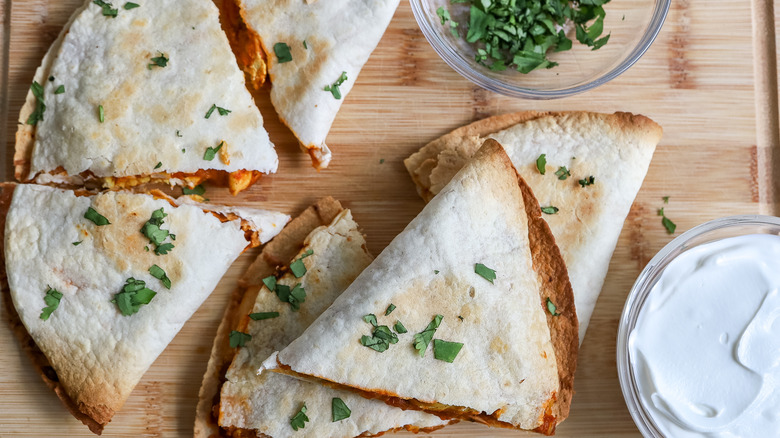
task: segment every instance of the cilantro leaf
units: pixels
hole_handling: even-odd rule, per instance
[[[560,211],[559,210],[557,207],[553,206],[549,206],[545,207],[542,207],[541,210],[543,213],[548,214],[555,214]]]
[[[351,411],[342,399],[335,397],[332,400],[332,422],[340,421],[350,417],[351,415]]]
[[[475,263],[475,273],[481,276],[487,280],[492,284],[496,277],[496,271],[480,263]]]
[[[131,10],[140,7],[140,5],[136,3],[130,2],[128,2],[124,4],[124,9],[127,10]]]
[[[370,314],[363,316],[363,320],[368,323],[375,327],[379,326],[378,325],[377,319],[375,315],[373,314]]]
[[[664,203],[664,204],[668,204],[669,200],[670,197],[668,196],[664,196],[662,199]]]
[[[40,315],[40,319],[44,320],[48,320],[51,314],[59,307],[60,301],[62,297],[62,293],[48,286],[44,296],[44,301],[47,306],[42,309],[42,313]]]
[[[210,107],[205,116],[206,119],[209,119],[215,110],[218,111],[219,115],[224,116],[225,116],[232,112],[233,111],[220,107],[219,107],[215,104],[214,104]]]
[[[564,166],[560,166],[558,170],[555,173],[559,180],[566,180],[571,174],[569,170]]]
[[[160,52],[159,56],[151,58],[152,63],[147,66],[150,71],[154,67],[159,67],[163,68],[167,66],[169,59],[164,54]]]
[[[108,219],[100,214],[93,208],[89,207],[83,216],[94,223],[98,226],[103,226],[111,224]]]
[[[181,192],[185,195],[196,195],[201,196],[205,193],[205,189],[201,183],[193,188],[183,187]]]
[[[174,238],[172,234],[167,230],[161,228],[167,215],[162,207],[160,209],[153,211],[151,217],[142,227],[140,231],[149,239],[150,243],[155,244],[155,255],[164,255],[174,248],[173,244],[164,242],[168,237]]]
[[[100,123],[104,123],[105,121],[105,111],[103,106],[101,105],[98,106],[98,111],[99,121]]]
[[[155,254],[158,255],[167,255],[168,252],[174,248],[174,245],[170,243],[163,243],[162,245],[158,246],[155,250]]]
[[[158,162],[154,168],[155,170],[161,167],[162,167],[162,163],[160,162]]]
[[[280,316],[279,312],[260,312],[256,313],[252,313],[248,316],[253,320],[257,321],[262,320],[275,318]]]
[[[424,357],[425,352],[432,339],[434,334],[439,326],[443,318],[443,315],[436,315],[434,318],[423,331],[414,335],[414,347],[418,352],[420,357]]]
[[[536,163],[536,165],[537,169],[541,175],[544,175],[546,171],[546,154],[542,154],[537,158]]]
[[[278,63],[284,63],[292,61],[292,57],[289,46],[285,42],[281,42],[274,44],[273,49],[275,54],[277,58]]]
[[[440,360],[450,363],[452,363],[461,350],[464,344],[458,342],[454,342],[444,341],[436,338],[433,342],[434,358]]]
[[[122,315],[129,316],[138,312],[141,306],[150,303],[156,292],[147,288],[145,282],[141,280],[137,280],[131,277],[126,280],[126,284],[123,286],[122,291],[116,294],[112,302],[116,303]]]
[[[590,176],[590,177],[584,179],[580,179],[578,182],[583,188],[587,186],[592,185],[595,183],[595,179],[594,176]]]
[[[276,285],[277,285],[276,281],[276,277],[274,275],[263,278],[262,281],[268,289],[273,293],[276,289]]]
[[[333,97],[338,100],[342,97],[339,87],[348,79],[346,72],[347,71],[343,71],[339,78],[331,85],[324,86],[324,91],[328,91],[332,93]]]
[[[230,348],[244,347],[245,343],[251,340],[252,336],[249,334],[234,330],[232,330],[229,335],[229,342]]]
[[[668,234],[674,234],[674,233],[676,229],[676,224],[669,219],[665,216],[662,219],[662,224],[666,229]]]
[[[298,412],[291,418],[290,423],[294,431],[304,428],[306,422],[310,421],[306,414],[307,410],[305,402]]]
[[[546,301],[546,306],[549,312],[552,316],[559,316],[560,314],[561,313],[557,313],[557,309],[556,305],[552,302],[550,298],[548,297]]]
[[[386,316],[392,313],[396,308],[396,306],[395,305],[391,303],[387,308],[385,312],[385,316]]]
[[[150,267],[149,272],[152,276],[160,280],[166,289],[171,289],[171,281],[163,269],[155,264]]]
[[[44,102],[44,90],[43,86],[36,81],[34,81],[31,86],[31,91],[36,100],[36,105],[34,111],[31,113],[26,122],[29,125],[36,125],[38,121],[43,121],[44,119],[43,115],[46,109],[46,106]]]
[[[207,161],[211,161],[215,158],[218,151],[223,147],[224,143],[224,141],[222,141],[216,148],[208,147],[206,150],[204,154],[203,159]]]
[[[83,241],[84,240],[80,241],[72,242],[72,245],[75,246],[76,246],[80,245]]]
[[[407,333],[408,331],[402,323],[398,320],[397,320],[394,326],[394,329],[397,333],[402,334]]]
[[[387,325],[377,326],[376,324],[374,315],[367,315],[363,318],[367,322],[371,322],[365,319],[370,316],[374,316],[374,321],[370,323],[375,326],[371,337],[364,335],[361,338],[361,344],[378,352],[383,352],[387,350],[390,344],[394,344],[398,342],[398,338],[396,334],[391,331]]]
[[[112,4],[101,0],[92,0],[94,4],[102,8],[102,15],[108,17],[115,18],[118,14],[118,9],[114,8]]]
[[[56,89],[54,94],[56,95],[65,93],[65,86],[63,85],[61,85]]]

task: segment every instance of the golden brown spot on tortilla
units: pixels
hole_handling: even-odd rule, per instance
[[[492,350],[498,353],[502,354],[508,351],[508,346],[500,337],[496,336],[495,336],[491,342],[490,346],[491,350]]]

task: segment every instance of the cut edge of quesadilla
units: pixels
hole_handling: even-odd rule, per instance
[[[505,167],[512,169],[522,194],[527,217],[532,264],[539,282],[539,305],[545,316],[555,354],[559,386],[543,406],[541,417],[537,421],[538,425],[533,431],[548,435],[554,434],[556,426],[568,416],[573,394],[573,379],[577,364],[578,342],[578,324],[572,291],[565,265],[548,225],[541,216],[541,210],[529,187],[518,173],[501,145],[494,140],[488,138],[473,159],[483,156],[496,156]],[[494,412],[481,412],[469,407],[448,405],[435,401],[423,401],[412,398],[405,398],[385,390],[376,391],[335,382],[321,376],[299,373],[280,360],[277,352],[268,359],[261,370],[268,370],[319,383],[335,389],[353,391],[364,397],[379,399],[390,405],[404,409],[422,410],[438,416],[443,419],[456,419],[473,421],[495,427],[518,428],[512,424],[498,419],[502,413],[501,409]],[[552,315],[548,306],[548,299],[556,305],[556,315]]]
[[[239,287],[234,290],[224,312],[215,337],[207,367],[200,389],[193,435],[201,438],[216,436],[220,436],[220,428],[217,421],[220,391],[226,379],[225,375],[236,353],[235,349],[230,348],[228,334],[239,325],[243,316],[250,313],[262,284],[262,279],[276,272],[277,267],[287,264],[300,251],[308,234],[319,226],[330,224],[344,208],[332,196],[321,199],[290,221],[278,236],[265,245],[262,251],[239,280]]]
[[[119,410],[114,410],[107,406],[89,406],[70,397],[49,360],[36,343],[22,321],[14,305],[7,274],[5,259],[5,241],[6,219],[15,189],[21,185],[17,183],[0,183],[0,256],[3,260],[0,264],[0,283],[3,312],[14,335],[21,348],[30,360],[33,369],[56,395],[71,414],[89,428],[92,433],[101,435],[104,428]],[[211,214],[221,222],[240,221],[247,245],[245,250],[258,245],[260,230],[252,228],[248,221],[235,214],[226,214],[212,210],[203,210],[204,213]],[[178,207],[174,199],[158,191],[154,191],[148,196],[168,202],[174,208]],[[95,195],[86,191],[74,192],[77,197],[89,197]]]
[[[35,183],[69,189],[76,189],[83,186],[90,188],[99,188],[111,190],[128,189],[145,184],[161,183],[192,188],[206,181],[228,188],[231,194],[235,195],[256,183],[267,172],[251,169],[240,169],[232,171],[212,168],[199,169],[193,172],[151,172],[138,175],[118,176],[97,176],[89,170],[70,176],[62,165],[50,171],[32,174],[31,168],[38,124],[27,124],[28,120],[36,109],[36,97],[31,88],[28,92],[19,114],[17,131],[15,137],[14,166],[14,176],[20,183]],[[259,48],[259,38],[245,26],[234,33],[238,36],[235,41],[244,45],[234,45],[234,38],[227,38],[234,58],[247,57],[247,52],[256,54],[242,70],[253,86],[261,87],[267,74],[265,62],[262,57],[262,52],[251,52],[250,48]],[[73,23],[93,2],[87,0],[70,17],[44,56],[33,77],[34,82],[45,84],[65,38],[68,34]],[[230,159],[226,148],[219,148],[219,159],[229,164]],[[220,24],[226,37],[230,36],[226,30],[230,27],[223,25],[222,16],[231,17],[230,11],[228,7],[225,14],[220,13]],[[245,47],[245,50],[237,51],[236,47]],[[274,165],[270,173],[276,171]],[[229,3],[233,0],[222,0]],[[221,4],[218,10],[222,12]]]

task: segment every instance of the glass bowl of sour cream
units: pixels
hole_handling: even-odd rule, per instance
[[[674,239],[653,258],[639,276],[628,297],[621,317],[617,341],[617,361],[619,380],[630,413],[644,437],[780,437],[780,218],[765,216],[735,216],[715,220],[696,227]]]

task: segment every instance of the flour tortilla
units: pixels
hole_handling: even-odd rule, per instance
[[[572,293],[560,254],[532,196],[498,143],[489,139],[482,149],[355,281],[297,340],[264,362],[264,368],[332,384],[409,409],[425,410],[447,418],[462,418],[499,426],[553,433],[556,425],[568,415],[577,353],[577,323]],[[421,332],[438,313],[444,317],[433,338],[465,344],[452,364],[434,359],[434,351],[427,351],[422,359],[413,347],[413,334]],[[399,341],[382,354],[360,344],[361,335],[370,335],[372,327],[363,320],[363,315],[376,314],[380,325],[392,326],[398,319],[410,332],[398,335]],[[475,273],[475,263],[481,263],[497,271],[494,284]],[[548,298],[557,305],[558,316],[551,316],[545,304]],[[390,316],[383,315],[390,303],[397,307]]]
[[[277,262],[266,261],[284,259],[284,267],[310,250],[314,253],[303,260],[308,271],[300,281],[307,292],[307,297],[299,312],[294,312],[259,282],[236,291],[223,319],[204,381],[195,426],[195,437],[224,436],[226,430],[240,429],[254,436],[357,436],[363,433],[375,434],[402,427],[412,430],[440,427],[447,423],[437,417],[414,411],[403,411],[380,402],[364,399],[350,392],[340,391],[273,373],[256,376],[256,370],[264,358],[296,337],[333,301],[372,259],[365,249],[365,242],[349,212],[331,198],[325,198],[296,218],[267,246],[244,278],[262,278],[276,273]],[[352,414],[349,419],[335,423],[330,420],[332,397],[339,397],[351,408]],[[302,431],[295,432],[290,426],[289,419],[302,401],[306,403],[310,420]],[[249,334],[253,337],[239,350],[227,349],[227,337],[232,328]],[[257,322],[246,317],[249,312],[278,311],[281,317]],[[289,271],[280,278],[281,283],[293,286],[299,282]],[[228,364],[227,381],[223,382]],[[223,429],[215,422],[217,416]],[[220,389],[221,397],[215,397]]]
[[[45,374],[44,378],[63,400],[74,415],[98,434],[122,406],[132,390],[148,368],[212,291],[228,268],[248,244],[239,220],[225,222],[195,206],[172,207],[168,201],[147,195],[109,192],[91,197],[78,195],[74,192],[38,185],[17,185],[4,219],[4,256],[12,305],[14,330],[22,340],[26,333],[34,342],[20,342],[33,358],[34,367]],[[130,276],[143,281],[158,294],[135,314],[124,317],[112,301]],[[153,246],[139,230],[159,207],[167,213],[162,227],[176,234],[175,246],[168,254],[156,256]],[[47,320],[40,319],[45,293],[49,287],[62,293],[60,304]],[[170,291],[148,272],[154,263],[162,268],[171,280]],[[111,225],[98,226],[83,216],[90,206],[108,219]]]
[[[140,7],[126,11],[119,4],[116,18],[103,16],[101,7],[88,0],[74,15],[45,57],[33,79],[44,87],[45,117],[34,126],[26,123],[36,104],[31,91],[20,114],[15,157],[16,175],[19,180],[47,183],[81,184],[94,178],[109,188],[124,176],[123,185],[130,186],[153,180],[192,185],[209,178],[223,181],[229,172],[245,186],[259,174],[277,171],[278,158],[263,126],[263,120],[249,93],[219,21],[218,8],[210,1],[139,0]],[[223,147],[213,160],[203,160],[208,147],[216,148],[223,142]],[[161,54],[170,60],[166,67],[148,66]],[[232,111],[224,116],[217,109],[206,119],[212,104]],[[99,105],[104,108],[105,123],[99,122]],[[54,94],[63,85],[64,93]]]
[[[560,248],[567,266],[574,293],[578,319],[580,344],[583,339],[608,269],[609,263],[625,219],[645,176],[656,146],[662,135],[662,128],[646,117],[627,113],[603,114],[580,112],[565,113],[543,112],[522,112],[488,118],[457,129],[433,141],[404,161],[422,197],[428,201],[443,188],[479,147],[485,138],[495,138],[504,145],[515,166],[531,188],[542,206],[557,206],[558,213],[545,216]],[[541,176],[535,165],[539,154],[546,154],[546,174]],[[560,166],[566,166],[572,175],[562,182],[555,174]],[[583,188],[577,181],[594,176],[596,183]]]
[[[303,149],[309,153],[316,168],[326,168],[331,158],[331,152],[325,142],[327,135],[341,105],[357,80],[358,74],[381,39],[399,3],[399,0],[335,0],[308,2],[301,0],[237,0],[244,20],[250,29],[257,33],[266,54],[271,86],[271,100],[280,118],[297,137]],[[289,47],[292,61],[279,63],[273,47],[278,43],[285,43]],[[323,89],[338,80],[344,71],[348,79],[340,85],[341,100]]]

